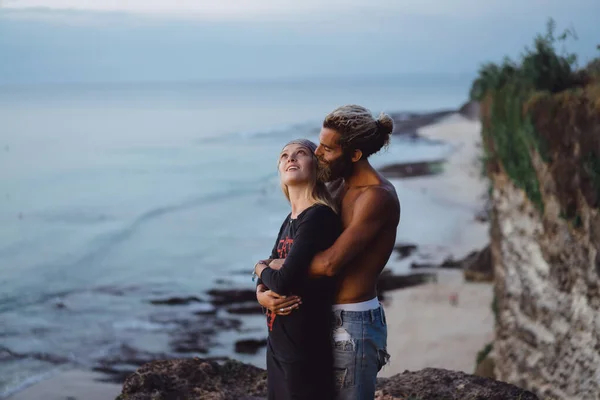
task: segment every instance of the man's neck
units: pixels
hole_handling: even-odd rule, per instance
[[[373,185],[377,185],[381,183],[381,179],[379,175],[375,169],[370,165],[369,161],[365,159],[366,160],[361,160],[355,163],[353,169],[352,174],[344,179],[346,187],[356,187]]]

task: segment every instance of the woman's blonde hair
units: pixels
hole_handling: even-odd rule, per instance
[[[307,139],[296,139],[287,143],[283,148],[287,147],[288,145],[297,144],[305,147],[311,151],[313,166],[310,185],[312,186],[309,191],[311,200],[312,200],[316,203],[324,205],[331,208],[334,212],[338,213],[338,208],[331,196],[324,182],[318,181],[317,176],[318,160],[315,154],[318,145]],[[282,190],[288,202],[290,202],[288,185],[281,183]],[[278,168],[280,162],[278,160]]]

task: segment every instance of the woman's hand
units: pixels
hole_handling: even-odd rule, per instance
[[[259,304],[275,313],[277,315],[289,315],[294,310],[298,308],[302,302],[301,301],[300,297],[294,295],[290,296],[282,296],[270,290],[263,284],[257,286],[256,294]]]
[[[278,270],[282,268],[284,263],[285,259],[275,259],[271,260],[266,260],[269,261],[268,264],[269,267],[275,270]]]

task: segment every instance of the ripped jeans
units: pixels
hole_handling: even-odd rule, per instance
[[[387,325],[382,305],[377,309],[359,312],[339,310],[333,311],[333,327],[332,331],[334,344],[334,368],[337,400],[374,400],[377,374],[388,361],[390,356],[387,352]]]

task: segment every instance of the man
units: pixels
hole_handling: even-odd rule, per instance
[[[355,105],[346,105],[338,108],[326,116],[320,135],[320,143],[315,153],[319,159],[320,179],[331,183],[329,188],[340,210],[344,231],[332,246],[314,257],[309,272],[314,276],[337,276],[340,284],[333,309],[335,325],[333,330],[337,399],[361,400],[374,398],[377,373],[389,358],[386,348],[387,330],[384,311],[378,301],[376,287],[377,281],[393,250],[400,216],[400,204],[393,185],[379,174],[369,163],[368,158],[389,143],[394,121],[388,116],[382,113],[376,121],[366,108]],[[287,315],[299,306],[300,299],[281,297],[259,284],[256,291],[259,302],[279,315]],[[269,263],[269,268],[280,269],[283,260],[274,260]]]

